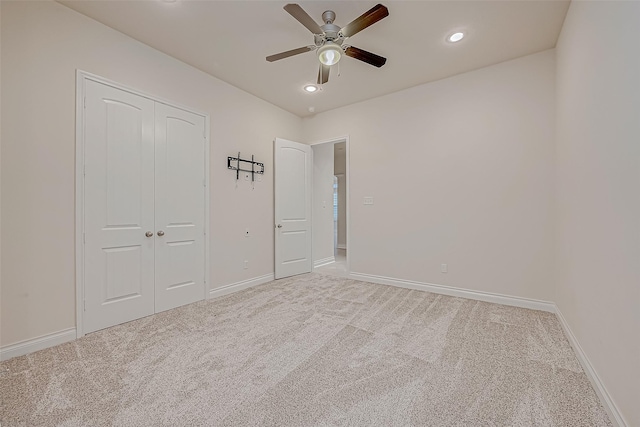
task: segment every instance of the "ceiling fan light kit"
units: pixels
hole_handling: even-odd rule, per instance
[[[342,47],[334,42],[327,42],[318,49],[318,57],[320,62],[325,65],[330,66],[335,65],[341,58],[343,52]]]
[[[344,44],[345,40],[389,15],[388,9],[384,5],[378,4],[342,28],[333,23],[336,16],[335,12],[328,10],[321,15],[324,23],[321,27],[297,4],[287,4],[283,8],[314,35],[314,44],[268,56],[265,60],[272,62],[310,51],[316,51],[320,63],[318,75],[318,84],[323,84],[327,82],[329,77],[330,67],[338,63],[343,55],[362,61],[379,68],[386,63],[386,58],[380,56],[355,47]]]

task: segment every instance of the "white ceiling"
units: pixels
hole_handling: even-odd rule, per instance
[[[382,1],[389,10],[389,16],[350,38],[349,44],[386,57],[388,62],[380,69],[346,56],[339,62],[340,77],[333,66],[329,81],[322,90],[310,95],[301,89],[306,84],[316,82],[319,63],[313,51],[271,63],[264,59],[268,55],[312,44],[314,36],[282,8],[288,1],[200,1],[178,0],[172,3],[159,0],[82,0],[58,0],[63,4],[161,51],[301,117],[311,115],[310,106],[317,113],[554,47],[569,5],[568,1],[528,1],[522,0],[500,1]],[[344,26],[377,3],[373,1],[298,1],[300,5],[321,25],[321,13],[329,8],[337,14],[335,25]],[[462,30],[468,35],[458,44],[447,43],[444,38],[455,30]]]

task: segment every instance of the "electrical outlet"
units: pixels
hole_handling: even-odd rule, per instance
[[[364,199],[364,205],[373,205],[374,203],[374,198],[370,196],[365,196]]]
[[[443,273],[447,273],[448,271],[448,265],[446,264],[441,264],[441,272]]]
[[[248,260],[244,260],[244,269],[248,269]]]

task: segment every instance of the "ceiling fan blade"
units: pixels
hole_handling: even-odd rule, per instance
[[[272,55],[266,57],[266,61],[273,62],[282,59],[286,58],[303,53],[315,50],[315,46],[306,46],[303,47],[287,51]]]
[[[307,13],[300,5],[296,4],[288,4],[284,6],[284,10],[286,11],[314,34],[323,34],[323,31],[320,27]]]
[[[367,63],[374,66],[379,67],[383,66],[386,62],[386,58],[358,48],[357,47],[349,46],[345,51],[346,55],[353,58]]]
[[[330,70],[331,67],[326,65],[320,64],[317,83],[320,84],[324,84],[328,82]]]
[[[359,17],[354,20],[341,29],[340,33],[346,38],[350,37],[375,23],[388,16],[389,14],[388,9],[381,4],[378,4]]]

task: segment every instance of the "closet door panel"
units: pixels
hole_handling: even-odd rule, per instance
[[[205,119],[201,116],[157,102],[155,118],[156,149],[155,154],[155,189],[156,255],[155,307],[157,312],[204,299],[205,295],[204,223],[205,219]]]
[[[149,315],[154,312],[154,239],[144,234],[154,230],[154,102],[146,98],[103,84],[88,80],[85,87],[84,134],[85,171],[84,175],[84,262],[85,312],[84,331],[89,332]]]

